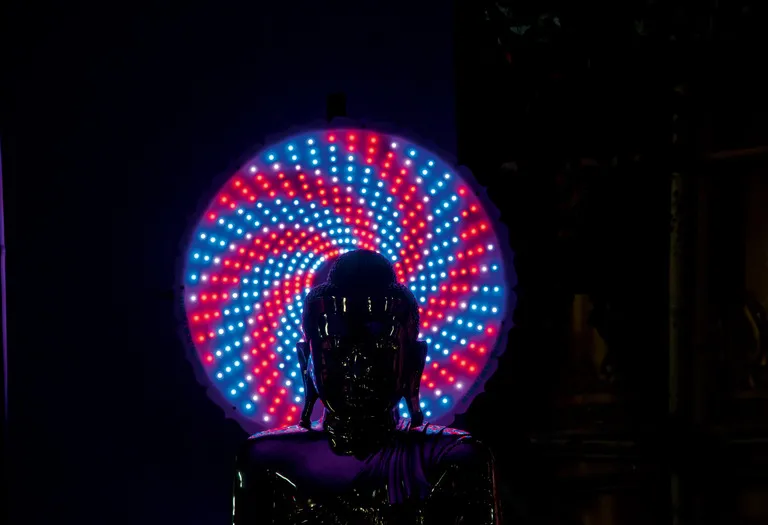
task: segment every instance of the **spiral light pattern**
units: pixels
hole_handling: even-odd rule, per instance
[[[268,146],[230,177],[201,217],[185,254],[184,305],[189,332],[198,358],[223,407],[263,429],[297,423],[304,396],[295,345],[302,339],[300,323],[303,297],[332,259],[350,249],[374,249],[391,259],[400,281],[411,288],[420,305],[421,336],[429,343],[428,362],[422,379],[421,404],[427,420],[444,421],[481,386],[479,379],[497,350],[502,321],[507,317],[508,286],[503,252],[489,213],[461,175],[439,157],[405,139],[365,129],[328,129],[297,134]]]

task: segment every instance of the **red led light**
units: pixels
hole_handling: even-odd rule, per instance
[[[504,293],[506,289],[501,250],[490,248],[499,244],[487,212],[459,175],[445,176],[452,168],[408,141],[359,129],[341,129],[328,133],[295,135],[269,147],[235,175],[212,201],[189,248],[185,276],[187,299],[185,306],[199,357],[215,389],[226,399],[225,410],[237,405],[237,418],[253,423],[253,429],[294,422],[303,402],[302,384],[295,375],[295,346],[300,338],[300,315],[304,291],[313,285],[315,272],[343,251],[356,248],[375,249],[392,258],[399,281],[411,287],[421,306],[421,338],[429,338],[431,365],[423,375],[423,401],[427,419],[446,418],[475,393],[480,372],[488,365],[506,309]],[[298,162],[309,171],[291,169]]]

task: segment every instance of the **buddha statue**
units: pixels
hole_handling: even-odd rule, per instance
[[[464,431],[425,423],[419,404],[419,385],[427,354],[427,344],[418,339],[419,311],[415,298],[407,288],[397,282],[394,269],[385,257],[373,251],[357,250],[342,254],[334,263],[325,282],[314,287],[304,301],[302,324],[305,341],[298,344],[297,351],[305,386],[305,401],[300,424],[259,433],[249,438],[238,455],[233,498],[233,518],[235,525],[388,524],[431,524],[500,525],[501,518],[496,489],[494,461],[490,451]],[[312,410],[318,398],[323,404],[323,416],[319,421],[311,422]],[[401,419],[397,406],[404,398],[410,417]]]

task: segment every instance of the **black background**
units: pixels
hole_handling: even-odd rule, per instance
[[[497,372],[457,426],[467,428],[495,449],[503,500],[515,521],[545,524],[765,523],[768,488],[768,373],[740,341],[753,341],[741,320],[746,292],[755,292],[746,270],[764,264],[764,245],[750,222],[764,220],[760,182],[768,160],[764,6],[751,0],[687,1],[464,0],[395,2],[332,2],[140,4],[2,4],[0,114],[7,249],[10,439],[7,475],[13,523],[190,524],[228,523],[232,459],[245,433],[209,400],[186,358],[179,320],[178,257],[201,204],[251,149],[270,135],[325,118],[327,94],[346,92],[349,117],[392,125],[427,139],[469,165],[501,210],[514,250],[518,282],[515,324]],[[600,336],[607,353],[599,359],[574,334]],[[576,304],[589,312],[584,331],[574,329]]]
[[[328,93],[346,92],[350,117],[393,124],[423,136],[447,151],[455,150],[452,5],[444,2],[339,2],[229,3],[221,2],[122,4],[61,3],[49,6],[3,4],[3,89],[2,132],[8,261],[11,464],[10,479],[11,523],[158,523],[211,524],[228,522],[231,471],[235,450],[246,434],[208,399],[186,359],[176,315],[177,258],[202,198],[210,197],[215,182],[266,136],[324,118]]]

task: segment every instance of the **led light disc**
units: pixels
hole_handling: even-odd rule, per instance
[[[433,153],[406,139],[363,129],[318,130],[293,135],[263,149],[225,183],[198,222],[185,255],[184,284],[184,310],[196,356],[214,392],[214,398],[249,431],[297,424],[304,398],[295,344],[302,339],[300,323],[303,296],[335,257],[355,248],[376,250],[391,259],[400,281],[410,287],[420,305],[421,337],[429,343],[428,361],[422,378],[421,405],[427,421],[445,423],[479,391],[503,344],[502,322],[509,317],[508,258],[492,216],[467,177]],[[401,417],[410,417],[401,404]]]

